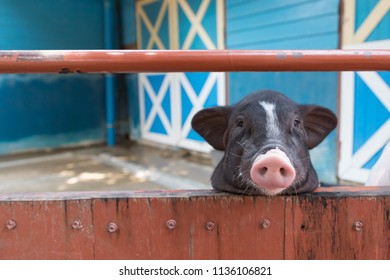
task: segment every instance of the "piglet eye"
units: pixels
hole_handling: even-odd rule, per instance
[[[299,119],[295,119],[294,122],[294,127],[299,127],[299,126],[301,122]]]
[[[244,122],[243,118],[240,117],[236,119],[236,126],[239,127],[243,127],[244,126]]]

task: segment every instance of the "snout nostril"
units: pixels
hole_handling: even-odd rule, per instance
[[[296,177],[295,169],[287,155],[283,151],[276,149],[271,150],[264,154],[261,154],[254,160],[250,169],[250,179],[255,183],[258,188],[265,190],[269,194],[277,194],[286,189],[293,184]]]
[[[262,169],[261,167],[259,171],[260,175],[264,176],[267,172],[268,170],[268,168],[266,167],[262,167]]]

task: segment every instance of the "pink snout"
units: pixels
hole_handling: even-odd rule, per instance
[[[266,189],[269,194],[274,195],[282,191],[291,185],[295,178],[296,174],[295,170],[291,163],[289,159],[284,152],[277,148],[268,151],[267,153],[258,156],[255,160],[251,168],[250,173],[251,178],[254,182],[257,185],[261,188]]]

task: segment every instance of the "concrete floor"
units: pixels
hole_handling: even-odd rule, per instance
[[[181,150],[174,151],[135,144],[127,146],[118,146],[113,148],[97,147],[84,148],[15,156],[0,157],[0,192],[36,192],[59,191],[96,191],[179,189],[210,189],[209,179],[213,170],[210,159],[189,153]]]

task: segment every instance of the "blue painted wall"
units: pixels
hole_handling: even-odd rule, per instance
[[[136,42],[136,35],[135,14],[135,0],[120,0],[121,10],[122,28],[122,32],[123,42],[125,45],[130,44],[135,44]]]
[[[140,116],[138,90],[138,74],[126,74],[125,78],[128,106],[128,112],[130,137],[135,140],[140,139]],[[131,49],[135,48],[137,43],[136,38],[135,6],[135,0],[120,0],[121,8],[122,29],[122,33],[123,45],[127,48]]]
[[[0,154],[4,154],[42,148],[56,147],[84,142],[104,142],[104,80],[102,75],[39,75],[0,75]],[[0,0],[0,49],[4,50],[51,49],[100,49],[104,47],[103,19],[103,0],[41,0],[37,1],[25,0]]]
[[[276,0],[272,1],[254,0],[241,1],[237,0],[226,0],[226,11],[227,15],[226,26],[226,44],[228,49],[334,49],[338,48],[339,37],[338,33],[339,17],[339,0]],[[287,73],[283,72],[249,73],[229,73],[229,96],[231,104],[235,103],[248,93],[261,89],[273,89],[284,93],[297,102],[302,103],[320,104],[329,108],[336,112],[337,108],[338,84],[338,74],[331,72],[323,73],[307,72]],[[336,182],[336,133],[334,132],[319,146],[311,151],[312,159],[321,180],[328,182]]]

